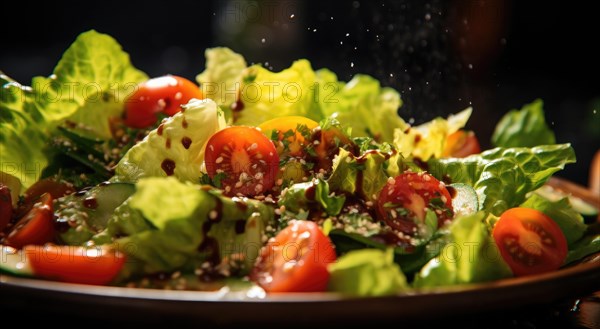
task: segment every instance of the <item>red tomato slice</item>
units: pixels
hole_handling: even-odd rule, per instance
[[[10,222],[13,213],[12,202],[12,198],[10,193],[10,189],[4,184],[0,183],[0,232],[3,232]]]
[[[157,119],[157,114],[162,112],[170,117],[180,111],[180,106],[189,102],[191,98],[204,99],[203,94],[197,85],[189,80],[182,77],[172,75],[168,75],[151,79],[139,85],[137,90],[128,98],[125,104],[124,122],[127,126],[135,128],[146,128],[156,123]]]
[[[336,255],[331,242],[313,221],[293,221],[262,249],[256,264],[251,273],[251,279],[268,292],[321,292],[326,290],[329,278],[328,265],[336,260]]]
[[[279,167],[279,157],[273,143],[258,130],[252,127],[235,126],[224,129],[214,134],[207,143],[205,158],[206,168],[209,176],[214,179],[217,174],[225,175],[220,180],[225,193],[230,196],[240,194],[247,196],[259,195],[273,187]]]
[[[40,198],[38,202],[34,204],[32,208],[20,219],[16,223],[5,239],[4,244],[19,249],[26,245],[31,244],[41,245],[53,240],[55,235],[53,215],[53,201],[52,197],[49,193],[45,193]]]
[[[109,249],[100,247],[56,246],[52,245],[38,246],[28,245],[24,249],[35,275],[43,278],[65,282],[98,285],[105,285],[111,283],[122,268],[126,259],[124,255]]]
[[[477,154],[481,153],[480,145],[476,136],[472,131],[459,130],[454,133],[449,135],[446,141],[446,144],[442,154],[443,157],[455,157],[459,158],[466,157],[473,154]]]
[[[438,227],[442,226],[444,222],[453,218],[452,200],[450,194],[444,184],[429,174],[424,172],[419,173],[407,172],[394,178],[390,178],[380,193],[378,199],[377,210],[379,217],[394,229],[410,236],[418,236],[418,226],[424,222],[426,214],[425,207],[435,211],[438,218]]]
[[[567,255],[567,241],[559,226],[550,218],[541,212],[533,209],[523,208],[513,208],[504,212],[494,227],[492,234],[503,258],[512,270],[515,276],[531,275],[556,270],[564,263]]]

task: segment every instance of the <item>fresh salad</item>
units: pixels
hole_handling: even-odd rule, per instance
[[[571,145],[557,143],[544,118],[540,99],[504,115],[492,137],[493,149],[482,150],[474,132],[465,129],[472,108],[419,125],[409,125],[402,117],[400,93],[361,73],[346,83],[328,69],[314,70],[308,60],[298,60],[282,72],[273,72],[260,65],[248,65],[243,56],[227,48],[206,49],[206,69],[193,80],[171,75],[150,78],[132,65],[128,55],[112,37],[93,31],[82,33],[66,51],[50,77],[35,77],[28,87],[0,74],[0,234],[2,275],[33,277],[75,283],[184,290],[257,289],[266,292],[335,292],[356,296],[396,294],[416,289],[483,282],[554,271],[600,250],[597,209],[569,195],[559,195],[544,185],[550,177],[576,159]]]

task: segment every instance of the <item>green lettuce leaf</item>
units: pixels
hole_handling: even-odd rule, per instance
[[[393,263],[393,251],[389,249],[385,251],[377,249],[363,249],[350,252],[341,257],[334,263],[329,265],[328,269],[331,275],[329,283],[329,290],[346,294],[358,296],[378,296],[394,294],[406,290],[408,286],[404,275],[397,264]]]
[[[89,134],[106,139],[111,137],[109,126],[109,117],[121,115],[125,97],[136,89],[137,83],[147,79],[146,75],[132,66],[127,53],[123,52],[119,44],[111,37],[92,30],[81,34],[77,39],[66,51],[49,78],[37,77],[32,80],[32,88],[23,86],[0,73],[0,126],[0,170],[20,179],[23,186],[27,188],[39,179],[44,168],[48,165],[50,154],[45,154],[43,150],[57,126],[67,119],[76,123],[85,124]]]
[[[111,137],[108,118],[121,115],[126,97],[135,91],[137,84],[148,79],[147,75],[137,69],[131,64],[129,56],[112,37],[91,30],[79,35],[75,41],[65,52],[49,78],[37,77],[32,80],[32,87],[37,95],[40,112],[46,122],[59,122],[65,119],[86,125],[98,137],[107,139]]]
[[[591,234],[584,237],[580,240],[571,245],[564,264],[569,264],[579,260],[584,257],[600,251],[600,234]]]
[[[334,160],[332,173],[328,180],[331,191],[342,192],[363,197],[369,201],[375,201],[379,193],[387,181],[388,177],[384,164],[391,156],[391,154],[373,150],[365,153],[361,156],[357,158],[351,153],[341,148],[339,153]]]
[[[575,154],[570,144],[557,144],[526,148],[497,148],[464,158],[429,159],[428,164],[428,171],[438,179],[448,178],[454,183],[463,183],[473,186],[477,193],[480,204],[480,210],[489,211],[495,215],[499,215],[505,210],[523,203],[527,194],[543,185],[554,173],[564,168],[566,164],[575,162]]]
[[[293,184],[284,191],[277,204],[285,206],[286,211],[297,213],[310,210],[316,208],[324,210],[329,216],[334,216],[339,214],[345,201],[345,197],[333,195],[330,191],[328,183],[321,179],[315,179],[309,182]]]
[[[3,176],[9,175],[18,179],[25,189],[38,180],[42,170],[48,165],[48,160],[43,151],[47,139],[46,132],[47,124],[41,117],[30,115],[38,113],[35,103],[36,96],[30,88],[20,85],[0,72],[0,171]]]
[[[368,136],[373,137],[377,140],[389,142],[393,140],[394,129],[405,129],[409,126],[396,114],[402,103],[399,93],[390,87],[381,87],[380,82],[371,76],[360,74],[355,75],[352,80],[346,83],[338,80],[337,76],[332,72],[326,69],[322,69],[317,72],[317,83],[318,87],[315,97],[318,101],[322,112],[325,117],[334,117],[346,127],[352,127],[352,137]]]
[[[273,224],[273,210],[259,201],[234,199],[224,197],[216,190],[203,189],[199,185],[181,182],[173,177],[152,177],[140,179],[136,184],[136,191],[127,201],[117,208],[114,214],[108,222],[106,230],[91,239],[97,244],[112,243],[121,251],[128,255],[129,263],[123,274],[124,278],[137,275],[159,273],[198,268],[207,261],[216,266],[221,265],[224,270],[238,270],[242,274],[247,273],[256,259],[261,245],[265,227]]]
[[[449,227],[450,235],[450,242],[443,247],[438,255],[427,263],[415,277],[414,286],[419,288],[452,285],[490,281],[505,278],[512,276],[511,270],[503,260],[496,245],[483,221],[486,217],[486,212],[480,212],[472,215],[456,218]]]
[[[205,51],[206,63],[206,69],[200,74],[196,78],[205,97],[212,99],[224,110],[228,122],[232,120],[230,107],[236,100],[239,91],[243,71],[247,68],[247,64],[243,56],[225,47],[218,47],[214,48],[210,48]]]
[[[507,113],[497,124],[494,132],[492,136],[492,144],[497,147],[532,147],[540,145],[546,145],[555,144],[555,136],[552,130],[548,126],[545,120],[542,100],[538,99],[531,103],[523,106],[521,110],[513,110]]]
[[[189,181],[196,182],[200,179],[206,144],[212,135],[226,126],[223,113],[213,100],[208,99],[204,100],[192,100],[183,106],[182,111],[167,119],[156,129],[150,132],[143,141],[137,144],[128,151],[118,164],[116,168],[116,175],[114,180],[119,181],[134,182],[143,177],[165,177],[171,174],[183,181]],[[183,139],[189,139],[190,144],[183,143]]]
[[[244,71],[241,82],[239,98],[234,107],[234,124],[239,125],[257,126],[262,122],[281,116],[299,115],[318,121],[324,118],[315,101],[315,88],[316,76],[309,61],[302,59],[294,62],[291,67],[280,72],[272,72],[259,65],[250,66]]]
[[[407,129],[394,129],[394,135],[393,142],[398,151],[403,155],[407,157],[411,155],[420,159],[426,161],[432,157],[440,158],[444,149],[447,137],[465,126],[472,112],[472,108],[468,108],[454,115],[450,115],[447,119],[440,118],[436,118],[429,122]]]
[[[570,248],[575,241],[579,240],[584,234],[587,229],[587,225],[585,225],[582,215],[573,209],[570,204],[568,198],[564,198],[557,201],[553,202],[537,194],[533,194],[520,206],[522,207],[534,209],[542,212],[556,222],[564,234]]]

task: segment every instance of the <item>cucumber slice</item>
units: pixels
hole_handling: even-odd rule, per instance
[[[456,217],[472,214],[478,211],[479,207],[479,201],[476,193],[474,189],[470,186],[465,184],[459,183],[447,185],[447,187],[452,197],[452,204],[454,211]]]
[[[94,235],[105,229],[108,221],[113,214],[115,209],[119,206],[135,192],[135,185],[127,183],[104,183],[85,191],[81,191],[63,198],[59,199],[56,213],[58,218],[57,221],[60,233],[61,240],[67,244],[74,245],[80,245],[86,242]]]
[[[21,250],[16,249],[8,246],[4,246],[0,245],[0,273],[3,273],[16,276],[31,277],[33,276],[33,271],[31,267],[27,261],[26,254]]]
[[[566,197],[568,198],[570,203],[574,210],[578,212],[583,216],[586,223],[593,223],[598,216],[599,212],[598,206],[595,206],[587,202],[580,198],[573,195],[554,188],[548,185],[545,185],[535,191],[535,193],[551,201],[557,201]]]

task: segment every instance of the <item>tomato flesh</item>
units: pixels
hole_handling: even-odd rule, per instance
[[[329,278],[327,266],[336,260],[335,251],[329,238],[323,234],[316,223],[308,221],[293,221],[262,249],[256,264],[251,273],[250,278],[268,292],[321,292],[326,290]]]
[[[20,219],[17,222],[8,234],[4,242],[7,245],[18,249],[29,244],[41,245],[54,239],[55,233],[53,215],[53,198],[49,193],[45,193],[40,198],[38,202],[34,204],[30,210]]]
[[[377,205],[377,212],[379,217],[392,228],[409,236],[418,236],[419,232],[418,228],[424,223],[426,214],[426,207],[436,213],[438,220],[438,227],[441,227],[447,220],[451,220],[453,216],[452,200],[450,195],[444,184],[429,174],[424,172],[418,173],[410,172],[406,172],[394,178],[390,178],[379,194]]]
[[[444,157],[454,157],[461,158],[466,157],[473,154],[477,154],[481,153],[480,145],[476,136],[473,131],[458,130],[448,136],[446,142],[442,155]]]
[[[222,175],[220,181],[225,194],[230,196],[240,194],[247,196],[254,196],[264,193],[273,187],[279,168],[279,158],[275,145],[256,128],[242,126],[232,126],[224,129],[214,134],[207,143],[205,158],[206,169],[209,176],[213,179],[218,175]]]
[[[98,247],[60,246],[50,245],[40,246],[28,245],[24,249],[35,275],[43,278],[65,282],[96,285],[105,285],[110,283],[117,275],[124,265],[126,259],[124,255],[106,248]]]
[[[566,239],[559,226],[550,218],[541,212],[533,209],[525,208],[513,208],[504,212],[494,227],[492,234],[504,260],[512,270],[515,276],[531,275],[556,270],[564,263],[568,251]]]
[[[204,99],[203,94],[198,86],[189,80],[182,77],[172,75],[168,75],[151,79],[138,85],[137,90],[127,99],[125,104],[124,123],[128,126],[134,128],[146,128],[155,124],[157,120],[157,114],[160,113],[170,116],[174,115],[180,111],[180,105],[188,103],[191,98]]]

